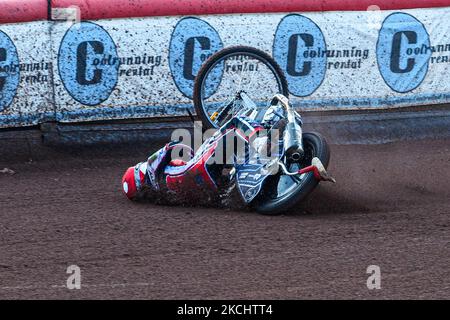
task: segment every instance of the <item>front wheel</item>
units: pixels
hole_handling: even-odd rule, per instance
[[[194,83],[193,100],[197,115],[202,121],[203,125],[206,129],[213,128],[220,128],[223,123],[216,117],[235,96],[237,92],[244,91],[256,105],[258,109],[265,109],[275,94],[282,94],[287,97],[289,94],[288,85],[284,74],[281,68],[273,58],[265,52],[255,48],[244,46],[235,46],[223,49],[211,56],[204,64],[199,71]],[[230,118],[239,113],[240,109],[230,111]]]
[[[265,183],[261,192],[255,200],[252,207],[259,213],[267,215],[275,215],[292,210],[299,202],[303,200],[315,189],[319,182],[314,176],[312,172],[307,173],[302,175],[292,176],[285,175],[280,172],[268,178]],[[303,159],[297,163],[294,162],[286,164],[289,171],[293,172],[310,165],[313,158],[318,157],[327,169],[330,158],[330,152],[329,147],[324,137],[318,133],[303,133],[303,140],[305,155]]]

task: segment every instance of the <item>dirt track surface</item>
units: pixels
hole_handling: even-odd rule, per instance
[[[128,202],[120,193],[120,178],[126,167],[146,158],[148,150],[84,150],[80,154],[55,151],[45,159],[0,161],[0,169],[7,167],[17,171],[16,175],[0,174],[0,299],[64,298],[199,299],[360,298],[365,299],[415,298],[425,299],[450,297],[450,140],[413,142],[368,146],[333,146],[330,170],[338,181],[337,185],[321,184],[308,200],[288,215],[267,217],[252,212],[207,208],[166,207]],[[81,268],[82,290],[65,289],[67,267],[73,263]],[[381,290],[368,290],[366,268],[370,265],[381,266]]]

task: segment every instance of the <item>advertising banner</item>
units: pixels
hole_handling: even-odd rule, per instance
[[[390,10],[239,14],[103,19],[70,23],[63,21],[40,21],[0,25],[0,127],[30,126],[45,121],[72,122],[150,117],[169,117],[186,115],[186,108],[192,108],[193,83],[198,70],[207,58],[222,48],[237,45],[251,46],[264,50],[275,58],[287,77],[292,103],[301,110],[340,110],[375,109],[448,103],[450,99],[450,84],[445,80],[450,70],[450,7],[437,8]],[[217,79],[218,83],[236,69],[225,67]]]
[[[45,120],[54,118],[55,110],[53,91],[53,60],[50,36],[50,24],[46,21],[19,24],[0,25],[0,127],[11,127],[33,125]]]
[[[55,27],[53,33],[54,52],[58,52],[58,72],[55,76],[55,97],[58,120],[67,121],[137,117],[186,115],[185,108],[191,106],[194,78],[201,65],[210,55],[224,47],[239,45],[255,46],[271,54],[280,65],[287,78],[293,104],[303,110],[325,110],[366,109],[446,103],[450,100],[450,84],[444,79],[449,70],[450,45],[449,32],[450,8],[434,8],[396,11],[271,14],[224,15],[197,17],[169,17],[122,19],[92,22],[82,22],[67,29],[63,25]],[[225,68],[223,77],[232,70]]]

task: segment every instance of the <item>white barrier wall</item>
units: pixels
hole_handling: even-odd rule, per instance
[[[44,119],[52,118],[64,122],[166,116],[186,115],[185,109],[192,105],[192,89],[194,76],[206,58],[223,47],[235,45],[248,45],[262,49],[274,56],[286,74],[294,104],[304,110],[320,110],[365,109],[446,103],[450,102],[450,85],[446,78],[450,70],[450,7],[393,11],[317,12],[293,14],[260,14],[138,18],[88,21],[72,25],[62,22],[38,22],[0,26],[0,127],[36,124]],[[17,64],[16,55],[22,70],[19,75],[5,69],[9,65]],[[41,61],[46,67],[36,67]],[[6,58],[1,54],[7,52]],[[53,73],[47,71],[52,67]]]
[[[22,24],[0,25],[0,127],[10,127],[32,125],[48,118],[53,118],[55,112],[52,85],[53,70],[52,65],[53,60],[48,22],[31,22]]]

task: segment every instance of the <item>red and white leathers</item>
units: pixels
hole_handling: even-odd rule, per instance
[[[222,173],[223,164],[208,163],[209,158],[213,155],[217,147],[222,143],[221,148],[224,145],[227,134],[234,134],[248,143],[249,139],[262,128],[259,124],[251,123],[247,119],[236,117],[231,120],[224,126],[210,139],[204,143],[194,156],[192,149],[186,145],[176,142],[171,142],[150,156],[148,160],[128,169],[122,179],[123,192],[129,199],[134,200],[138,199],[144,195],[143,191],[147,191],[145,195],[151,194],[156,197],[160,196],[164,197],[169,192],[177,193],[188,192],[193,195],[202,193],[207,190],[211,191],[217,189],[217,181]],[[190,153],[192,159],[186,162],[178,159],[172,159],[172,153],[175,149]]]

